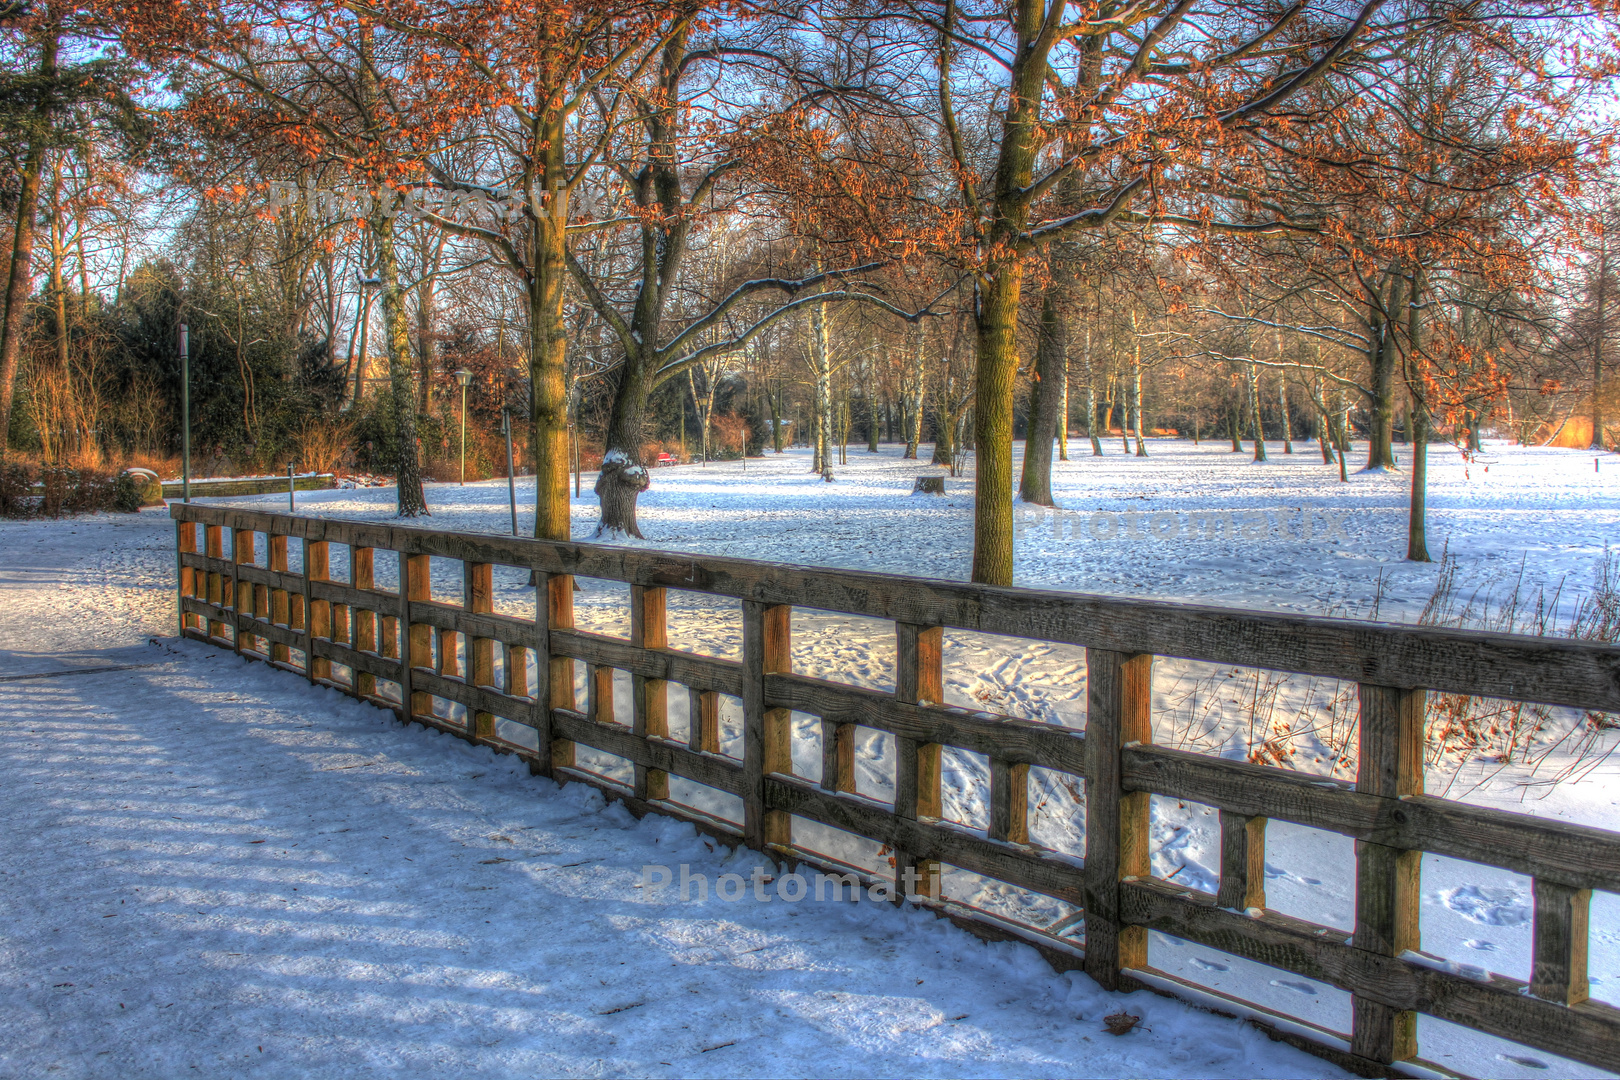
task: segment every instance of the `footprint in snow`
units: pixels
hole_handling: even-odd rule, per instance
[[[1314,995],[1318,993],[1318,989],[1311,983],[1300,981],[1282,979],[1284,980],[1271,980],[1270,985],[1288,989],[1307,995]]]
[[[1468,939],[1463,943],[1467,947],[1480,951],[1492,952],[1497,950],[1497,946],[1493,943],[1489,941],[1477,939]]]
[[[1516,1055],[1497,1055],[1498,1059],[1509,1062],[1528,1068],[1543,1070],[1550,1068],[1548,1063],[1532,1057]]]
[[[1468,886],[1439,891],[1438,898],[1445,907],[1467,919],[1481,924],[1499,926],[1516,926],[1529,921],[1530,911],[1526,897],[1515,888]]]
[[[1224,972],[1229,970],[1229,965],[1198,957],[1191,958],[1192,965],[1199,968],[1210,971]]]

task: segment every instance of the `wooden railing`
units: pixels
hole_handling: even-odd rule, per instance
[[[1346,621],[916,579],[907,577],[176,504],[181,633],[287,668],[466,739],[524,755],[538,774],[595,784],[634,809],[678,816],[717,836],[823,869],[850,869],[794,841],[796,815],[888,845],[901,890],[982,934],[1029,940],[1056,965],[1082,969],[1104,986],[1165,990],[1268,1024],[1273,1033],[1367,1075],[1445,1071],[1417,1056],[1416,1017],[1421,1013],[1597,1066],[1620,1071],[1620,1011],[1589,999],[1586,966],[1590,890],[1620,891],[1620,834],[1423,795],[1425,700],[1431,690],[1620,713],[1620,648],[1582,642]],[[1174,657],[1348,680],[1360,684],[1359,772],[1355,784],[1153,746],[1151,709],[1154,657]],[[1530,982],[1457,974],[1419,950],[1420,857],[1424,851],[1499,867],[1533,878],[1533,962]],[[942,705],[943,627],[1085,646],[1089,700],[1085,732]],[[1341,1034],[1216,992],[1147,965],[1147,931],[1156,930],[1349,990],[1353,1030]],[[1265,907],[1265,825],[1271,818],[1355,838],[1355,923],[1352,933],[1293,918]],[[790,611],[793,606],[893,621],[898,664],[893,694],[793,674],[790,663]],[[1155,793],[1218,808],[1222,842],[1218,893],[1206,894],[1151,875],[1148,798]],[[1084,946],[940,899],[931,886],[940,863],[1051,896],[1083,910]],[[744,655],[740,663],[667,648],[664,598],[670,588],[741,600]],[[1031,765],[1085,779],[1085,863],[1029,842],[1027,796]],[[989,827],[981,831],[941,820],[941,747],[982,753],[990,761]],[[574,629],[573,576],[630,584],[629,640]],[[854,792],[855,728],[892,733],[898,748],[893,805]],[[495,614],[491,570],[496,564],[534,571],[537,616],[532,621]],[[794,774],[789,717],[795,711],[822,718],[824,766],[818,783]],[[741,798],[740,826],[670,800],[671,775]],[[433,601],[428,578],[431,557],[459,560],[464,570],[460,605]],[[594,748],[633,763],[633,783],[617,783],[576,764],[576,745]],[[720,754],[719,695],[742,699],[742,758]],[[670,683],[690,693],[689,738],[672,740],[666,718]],[[614,723],[613,672],[632,676],[633,725]],[[376,552],[399,559],[399,592],[374,588]],[[497,718],[534,729],[535,748],[499,736]],[[331,544],[349,546],[349,581],[330,580]],[[574,662],[587,664],[587,706],[575,703]],[[288,572],[288,542],[301,542],[303,574]],[[265,534],[268,566],[255,563],[256,534]],[[450,721],[446,702],[464,706],[466,720]]]

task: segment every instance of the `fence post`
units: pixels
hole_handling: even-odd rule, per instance
[[[184,554],[195,554],[197,546],[197,528],[194,521],[182,520],[176,523],[177,564],[178,570],[177,609],[179,636],[183,639],[193,617],[184,611],[183,600],[195,596],[195,569],[184,564]]]
[[[1085,971],[1109,991],[1121,987],[1120,970],[1145,967],[1148,952],[1145,928],[1125,925],[1121,916],[1120,883],[1124,877],[1146,877],[1150,872],[1148,841],[1149,794],[1123,790],[1121,750],[1129,742],[1151,743],[1152,654],[1133,655],[1087,648],[1088,709],[1086,735],[1092,767],[1086,786],[1086,852],[1084,869]]]
[[[1589,999],[1587,963],[1591,891],[1536,878],[1533,883],[1533,952],[1530,991],[1535,996],[1567,1005],[1581,1004]]]
[[[210,604],[224,606],[224,576],[216,570],[208,570],[205,576],[206,599]],[[223,559],[223,527],[216,525],[206,525],[205,530],[205,554],[212,559]],[[224,624],[212,619],[206,621],[207,636],[212,639],[223,639]]]
[[[1360,721],[1357,791],[1391,799],[1423,793],[1426,690],[1359,685]],[[1420,949],[1419,920],[1421,852],[1356,841],[1356,918],[1352,946],[1383,956],[1398,956],[1402,951]],[[1386,1064],[1416,1057],[1416,1013],[1352,995],[1352,1053]]]
[[[478,614],[493,614],[493,565],[486,563],[464,562],[463,601],[467,611]],[[495,688],[494,663],[494,640],[470,636],[466,638],[467,668],[465,680],[469,685]],[[494,714],[468,709],[468,735],[474,739],[492,738],[496,735]]]
[[[942,702],[943,695],[943,629],[896,622],[896,700],[910,704]],[[941,773],[942,747],[896,736],[895,815],[908,820],[941,815]],[[940,899],[940,864],[935,860],[917,857],[916,853],[899,848],[895,850],[896,896],[919,895]],[[847,744],[838,745],[840,774],[846,767],[853,773],[853,729]],[[853,775],[847,778],[853,790]],[[850,761],[842,761],[847,751]]]
[[[1245,816],[1223,810],[1218,813],[1221,831],[1220,868],[1217,901],[1219,907],[1235,910],[1266,907],[1264,870],[1266,818]]]
[[[284,534],[268,533],[267,542],[270,571],[285,573],[289,572],[288,551],[288,537]],[[277,587],[269,589],[269,621],[274,624],[290,627],[289,593],[284,589]],[[270,646],[270,658],[272,662],[290,663],[290,655],[288,645],[272,642]]]
[[[357,651],[378,653],[378,612],[374,609],[362,608],[351,611],[353,646]],[[350,547],[351,586],[357,590],[370,592],[374,590],[374,549],[369,547]],[[352,672],[351,688],[355,696],[362,699],[376,696],[376,675],[356,670]]]
[[[329,639],[332,634],[331,605],[329,601],[313,599],[313,582],[330,580],[330,554],[329,543],[325,541],[310,541],[306,539],[303,543],[305,632],[305,665],[307,678],[312,683],[318,680],[331,681],[331,660],[314,656],[314,644],[317,638]]]
[[[432,625],[410,622],[410,604],[414,601],[428,601],[431,597],[429,574],[431,560],[425,555],[410,555],[403,551],[399,553],[399,622],[397,634],[401,665],[402,706],[406,720],[432,712],[431,695],[413,691],[412,669],[419,666],[432,668]]]
[[[744,665],[743,696],[743,761],[744,843],[761,851],[772,845],[786,847],[791,845],[791,814],[766,809],[764,801],[764,777],[771,772],[792,773],[789,709],[766,709],[765,676],[791,671],[790,606],[743,601],[743,643]]]
[[[244,650],[244,638],[242,624],[244,616],[252,616],[254,612],[254,591],[252,582],[241,582],[238,568],[243,565],[252,565],[255,560],[255,534],[253,530],[237,529],[233,531],[232,546],[233,575],[232,580],[235,627],[235,651],[240,655]],[[247,636],[249,645],[253,644],[254,636],[250,632]]]
[[[570,740],[552,738],[551,710],[556,709],[575,710],[574,659],[551,654],[550,631],[556,629],[571,629],[573,625],[573,576],[541,573],[536,569],[536,684],[533,722],[537,733],[538,747],[535,770],[542,775],[553,776],[555,768],[571,768],[575,762],[574,745]]]
[[[646,649],[663,649],[667,647],[666,589],[631,585],[631,645]],[[666,680],[632,674],[633,732],[643,738],[668,738]],[[664,800],[669,798],[668,775],[665,771],[634,765],[634,795],[644,800]]]

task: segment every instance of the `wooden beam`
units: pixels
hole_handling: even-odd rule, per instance
[[[943,701],[943,628],[896,622],[896,686],[893,705],[922,707],[937,705]],[[942,744],[896,731],[895,815],[903,819],[938,818],[942,811]],[[895,850],[896,896],[919,895],[941,900],[940,882],[942,869],[937,860],[922,858],[919,853],[897,846]]]
[[[1120,752],[1127,743],[1151,743],[1152,657],[1089,648],[1086,654],[1088,690],[1087,741],[1092,751],[1093,768],[1086,786],[1085,925],[1086,973],[1110,991],[1119,988],[1121,970],[1146,966],[1146,931],[1122,922],[1119,884],[1123,878],[1149,875],[1148,793],[1128,791],[1123,787]]]
[[[1248,817],[1222,810],[1220,814],[1221,844],[1219,889],[1216,902],[1222,907],[1240,911],[1265,908],[1265,835],[1267,819],[1263,817]]]
[[[303,604],[307,615],[306,642],[316,638],[332,639],[331,603],[324,600],[315,600],[312,595],[313,582],[330,580],[330,555],[328,542],[304,540],[303,544],[304,584]],[[332,677],[330,661],[316,656],[306,643],[305,654],[305,670],[309,681],[330,681]]]
[[[1577,889],[1551,882],[1536,880],[1533,884],[1534,905],[1532,970],[1529,989],[1537,997],[1567,1005],[1576,1005],[1590,999],[1587,967],[1591,889]]]
[[[664,589],[632,585],[630,590],[631,612],[630,644],[637,649],[664,650],[667,646],[666,593]],[[668,738],[667,701],[667,682],[632,672],[633,731],[638,737]],[[632,790],[636,798],[647,800],[665,800],[669,798],[668,773],[636,765]]]
[[[493,565],[486,563],[463,562],[463,606],[470,614],[493,614]],[[494,641],[490,638],[467,636],[467,682],[475,686],[494,687],[496,682],[494,670]],[[475,739],[493,738],[495,734],[495,717],[492,713],[469,710],[469,733]]]
[[[378,616],[375,606],[356,607],[353,611],[353,645],[356,650],[371,653],[379,653]],[[350,556],[351,578],[350,585],[357,590],[371,593],[374,589],[374,549],[367,547],[351,547]],[[376,697],[376,678],[374,674],[356,669],[352,682],[353,693],[360,698]]]
[[[1423,747],[1426,695],[1424,691],[1360,684],[1360,734],[1357,791],[1390,799],[1421,794],[1423,789]],[[1356,923],[1353,940],[1354,947],[1383,956],[1399,956],[1403,951],[1421,949],[1419,926],[1421,852],[1356,841]],[[1417,1057],[1416,1012],[1390,1008],[1387,1004],[1358,994],[1352,997],[1352,1053],[1389,1064]]]
[[[768,673],[791,671],[791,607],[768,606],[745,601],[743,607],[744,666],[745,674],[743,686],[744,840],[747,845],[763,851],[769,846],[791,845],[791,815],[765,807],[764,783],[767,773],[792,774],[789,720],[790,711],[765,707],[765,678]]]

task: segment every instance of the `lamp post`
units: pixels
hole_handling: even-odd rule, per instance
[[[183,442],[182,501],[189,504],[190,454],[189,388],[189,365],[188,324],[180,324],[179,329],[179,351],[182,369],[182,418]]]
[[[473,373],[465,368],[453,372],[461,388],[461,410],[460,485],[464,487],[465,479],[465,446],[466,424],[466,407],[467,389]]]

